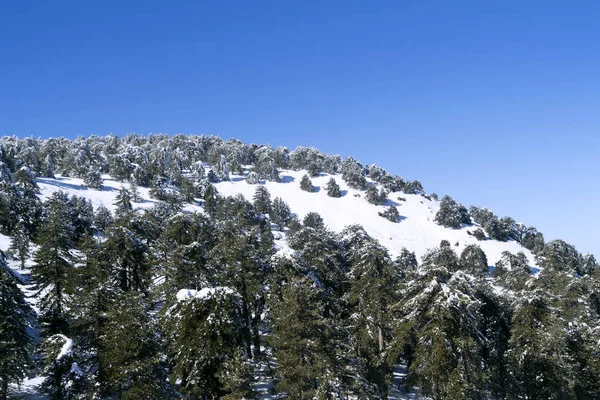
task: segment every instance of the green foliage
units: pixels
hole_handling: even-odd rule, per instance
[[[301,190],[309,192],[314,192],[315,188],[313,186],[311,181],[309,177],[305,174],[302,178],[300,184],[300,186]]]
[[[29,351],[30,338],[27,331],[32,316],[32,312],[26,301],[25,296],[17,285],[17,280],[7,265],[1,252],[0,254],[0,399],[6,399],[8,395],[7,388],[10,383],[19,383],[25,376],[30,362]]]
[[[278,197],[274,199],[272,204],[271,217],[273,223],[278,226],[280,230],[287,226],[290,223],[292,216],[290,209],[288,205],[285,201]]]
[[[329,197],[339,198],[342,194],[339,186],[334,178],[330,178],[326,186],[326,190]]]
[[[390,222],[394,222],[394,223],[398,222],[400,215],[395,205],[391,205],[383,212],[379,212],[378,215],[389,220]]]
[[[369,203],[377,205],[384,205],[387,200],[387,192],[382,188],[379,192],[376,185],[370,185],[367,189],[365,196],[366,199]]]
[[[257,213],[262,214],[267,214],[271,213],[271,201],[270,194],[265,186],[258,186],[255,191],[253,199],[255,209],[256,209]]]
[[[461,270],[476,277],[486,277],[488,274],[488,263],[487,258],[485,254],[478,245],[467,245],[461,254],[459,263]]]
[[[130,292],[119,294],[115,300],[111,302],[106,313],[106,325],[101,335],[98,351],[99,365],[105,384],[103,388],[106,394],[118,394],[120,398],[134,399],[138,398],[151,399],[166,399],[165,386],[165,374],[161,367],[157,341],[156,328],[148,313],[148,305],[141,294]]]
[[[437,224],[454,229],[460,229],[463,224],[470,224],[471,220],[467,209],[461,204],[456,203],[449,195],[445,195],[440,202],[440,207],[434,219]]]

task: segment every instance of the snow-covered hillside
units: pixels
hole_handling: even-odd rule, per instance
[[[397,192],[389,194],[387,206],[378,206],[368,203],[364,198],[364,191],[352,189],[342,180],[341,175],[322,174],[311,179],[316,191],[312,193],[300,190],[300,179],[307,171],[282,170],[280,174],[281,182],[263,182],[273,197],[280,197],[288,203],[292,211],[301,219],[309,212],[317,212],[322,216],[326,225],[331,229],[338,232],[348,225],[361,224],[367,232],[389,249],[392,256],[398,255],[403,247],[415,252],[418,257],[423,256],[428,249],[438,247],[441,240],[448,240],[458,253],[468,244],[478,244],[486,254],[490,265],[494,265],[501,257],[502,252],[507,251],[514,253],[521,251],[526,254],[532,266],[536,264],[532,253],[515,241],[503,242],[492,240],[479,241],[467,233],[474,230],[473,226],[455,230],[443,227],[433,221],[439,206],[439,201],[429,200],[423,196]],[[119,189],[123,184],[105,175],[103,190],[86,189],[81,178],[37,178],[42,200],[59,190],[87,198],[96,207],[102,205],[114,210],[113,204]],[[248,184],[242,176],[232,175],[231,180],[214,184],[220,194],[226,196],[240,194],[251,200],[257,185]],[[401,216],[399,223],[393,223],[379,216],[378,212],[390,205],[396,206]],[[342,198],[329,197],[324,189],[327,181],[334,177],[342,190]],[[155,202],[148,194],[149,189],[140,187],[139,191],[143,201],[133,206],[142,208],[151,207]],[[184,209],[188,211],[201,211],[202,207],[196,204],[186,204]],[[5,250],[9,243],[5,241],[0,243],[0,248]]]

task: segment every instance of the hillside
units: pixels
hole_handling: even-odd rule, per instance
[[[301,147],[293,151],[202,136],[125,136],[38,140],[4,137],[0,141],[0,298],[6,299],[0,317],[0,380],[8,385],[0,394],[36,398],[317,398],[321,399],[388,398],[521,398],[536,394],[546,398],[559,392],[562,398],[593,398],[600,393],[600,368],[597,345],[600,339],[600,269],[592,255],[583,255],[562,240],[545,242],[540,231],[478,207],[468,209],[448,196],[429,195],[418,182],[391,175],[379,167]]]

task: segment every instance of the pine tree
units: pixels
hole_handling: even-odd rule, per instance
[[[501,259],[497,262],[495,268],[492,272],[492,276],[495,277],[498,284],[506,289],[514,291],[520,291],[524,289],[527,282],[531,277],[531,272],[527,258],[523,252],[520,252],[515,255],[505,250],[502,254]]]
[[[367,189],[365,197],[368,202],[372,204],[379,205],[384,205],[387,199],[387,194],[384,189],[381,189],[381,191],[378,191],[376,185],[370,185]]]
[[[278,226],[280,230],[287,226],[291,220],[291,212],[289,207],[287,203],[278,197],[274,199],[272,204],[272,208],[270,216],[274,224]]]
[[[309,192],[314,192],[314,188],[311,181],[309,177],[305,174],[302,178],[300,184],[300,186],[301,190]]]
[[[403,290],[403,299],[394,306],[396,330],[394,337],[393,347],[408,364],[408,386],[416,385],[421,388],[422,393],[434,399],[484,399],[485,374],[482,370],[482,350],[486,340],[481,333],[482,321],[480,311],[482,305],[477,296],[477,288],[469,277],[461,272],[452,274],[448,272],[453,267],[432,265],[413,281],[408,283]]]
[[[110,210],[101,204],[96,210],[94,216],[94,225],[97,230],[104,232],[114,221],[113,216]]]
[[[84,185],[88,188],[94,189],[101,190],[103,185],[103,180],[99,171],[95,169],[90,169],[85,175],[83,179],[84,181]]]
[[[115,202],[114,204],[117,208],[116,212],[116,216],[119,218],[128,216],[133,210],[132,199],[131,193],[124,187],[119,188],[119,192],[115,198]]]
[[[386,399],[391,372],[386,355],[391,337],[391,321],[389,317],[389,307],[397,300],[395,297],[398,283],[397,278],[386,250],[373,239],[369,239],[360,246],[351,250],[350,256],[351,268],[349,275],[350,279],[349,300],[351,313],[350,322],[350,328],[353,344],[353,357],[358,376],[357,383],[366,381],[375,388],[378,395]],[[358,386],[355,390],[362,391]]]
[[[277,388],[291,398],[302,400],[312,400],[320,386],[319,377],[324,377],[329,365],[325,342],[328,326],[321,314],[321,296],[318,288],[310,278],[300,278],[296,277],[291,279],[283,289],[280,300],[275,301],[271,306],[273,331],[270,340],[278,364],[276,374],[278,381]]]
[[[160,363],[159,343],[157,341],[156,329],[148,314],[148,305],[141,294],[130,292],[121,294],[110,304],[106,314],[106,325],[101,335],[98,353],[100,363],[99,367],[105,379],[105,395],[115,394],[121,399],[163,399],[168,398],[165,388],[166,377]]]
[[[328,196],[331,197],[337,198],[341,197],[341,191],[339,186],[334,178],[332,178],[334,177],[330,178],[327,184],[326,189]]]
[[[167,339],[169,360],[173,363],[172,380],[180,382],[178,390],[188,398],[201,398],[208,399],[225,398],[233,393],[243,394],[245,398],[251,398],[248,371],[244,368],[243,355],[238,351],[242,348],[241,331],[241,322],[238,315],[235,311],[237,299],[228,288],[204,288],[199,291],[183,289],[177,295],[178,301],[164,314],[161,322]]]
[[[265,186],[258,186],[255,191],[253,199],[255,209],[256,209],[257,213],[262,214],[269,214],[271,211],[271,203],[270,194]]]
[[[70,289],[69,280],[73,267],[73,257],[69,252],[73,245],[73,239],[75,235],[74,227],[71,221],[70,199],[62,192],[56,192],[46,200],[45,205],[47,215],[38,235],[38,250],[34,253],[32,274],[37,290],[37,294],[40,298],[39,305],[41,314],[40,318],[45,334],[49,336],[54,334],[67,333],[68,328],[67,299],[67,293]]]
[[[32,313],[23,293],[17,285],[18,281],[6,263],[1,252],[0,255],[0,400],[8,400],[8,386],[12,383],[19,383],[24,377],[29,365],[29,346],[31,339],[27,331]]]
[[[488,274],[488,263],[486,255],[480,247],[476,245],[467,245],[461,254],[459,263],[461,270],[476,277],[486,277]]]
[[[440,202],[440,207],[435,217],[435,222],[442,226],[454,229],[460,229],[463,224],[470,224],[471,222],[469,214],[466,208],[461,204],[457,204],[449,195],[445,195]]]
[[[324,229],[325,227],[322,217],[319,214],[315,212],[311,212],[307,213],[303,220],[303,225],[306,226],[310,227],[317,230]]]
[[[53,400],[72,399],[82,398],[85,388],[85,378],[83,373],[76,361],[73,352],[73,340],[62,334],[56,334],[49,337],[44,341],[43,346],[44,361],[43,370],[45,377],[40,389]]]
[[[30,254],[30,240],[29,233],[22,222],[19,222],[13,233],[11,237],[11,242],[9,250],[18,256],[19,260],[21,264],[21,269],[25,269],[25,262],[28,258]]]
[[[395,223],[398,222],[398,217],[399,219],[400,215],[395,205],[391,205],[383,212],[379,212],[378,215],[390,221]]]

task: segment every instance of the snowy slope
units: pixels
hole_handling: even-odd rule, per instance
[[[282,171],[280,175],[282,179],[281,183],[268,182],[264,183],[271,194],[271,198],[282,197],[289,205],[292,212],[297,214],[301,220],[308,212],[317,212],[322,216],[326,225],[331,229],[338,232],[348,225],[361,224],[368,233],[389,249],[392,257],[398,255],[403,247],[415,252],[419,259],[430,248],[438,247],[442,239],[448,240],[459,254],[468,244],[478,244],[486,254],[490,265],[494,265],[500,258],[503,251],[517,252],[523,251],[529,259],[532,266],[536,264],[532,253],[516,242],[501,242],[493,240],[479,241],[466,232],[475,228],[471,227],[454,230],[437,225],[433,220],[439,208],[439,201],[429,200],[420,195],[408,195],[401,192],[389,193],[388,202],[385,206],[372,205],[364,199],[364,191],[349,188],[339,175],[322,175],[311,179],[318,191],[313,193],[300,190],[300,180],[306,171]],[[239,176],[232,176],[232,181],[216,183],[219,194],[226,195],[242,194],[248,199],[252,199],[256,185],[249,185]],[[379,216],[378,212],[384,211],[389,205],[396,205],[401,216],[399,223],[393,223]],[[343,197],[339,198],[328,197],[325,189],[327,181],[333,176],[342,190]],[[401,202],[398,197],[406,198]],[[460,246],[454,246],[458,242]]]
[[[326,182],[333,176],[325,174],[311,179],[318,192],[310,193],[300,190],[300,180],[306,171],[281,171],[281,182],[266,182],[265,185],[271,194],[271,198],[282,197],[289,205],[292,212],[297,214],[301,219],[309,212],[317,212],[322,216],[326,225],[331,229],[339,232],[348,225],[361,224],[367,232],[388,248],[393,257],[399,254],[403,247],[415,252],[419,258],[424,255],[427,249],[439,246],[441,240],[448,240],[459,254],[468,244],[477,244],[485,251],[490,265],[494,265],[500,258],[503,251],[517,252],[524,251],[533,267],[535,263],[532,253],[514,241],[502,242],[492,240],[478,241],[467,233],[472,227],[454,230],[437,225],[433,220],[439,207],[439,202],[417,195],[409,195],[399,192],[389,194],[387,206],[378,206],[368,203],[364,198],[364,192],[349,188],[339,175],[333,175],[342,190],[342,198],[330,198],[325,191]],[[76,178],[38,179],[42,199],[47,198],[52,192],[60,190],[88,198],[96,207],[102,204],[110,209],[114,209],[113,203],[120,187],[129,185],[115,181],[106,175],[104,179],[104,186],[103,190],[85,189],[82,180]],[[243,176],[232,175],[231,181],[220,182],[215,185],[221,195],[243,194],[248,200],[252,199],[256,186],[248,184]],[[402,220],[398,223],[393,223],[379,216],[378,212],[383,211],[388,205],[396,205]],[[134,204],[135,207],[145,208],[153,206],[154,202],[148,195],[148,188],[139,188],[143,202]],[[197,205],[189,204],[184,208],[189,211],[199,211],[203,209]],[[0,250],[8,247],[0,241]],[[406,198],[401,202],[398,197]]]

